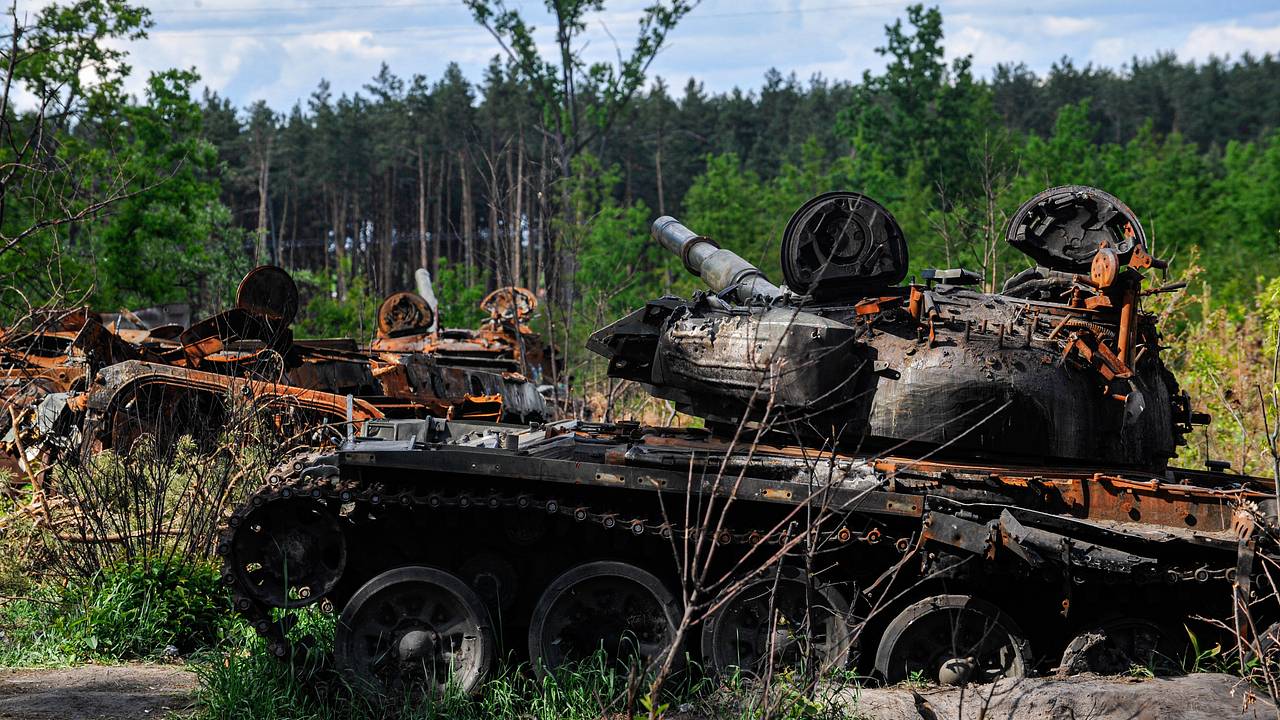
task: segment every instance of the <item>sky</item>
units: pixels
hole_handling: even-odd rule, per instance
[[[469,79],[478,80],[499,46],[457,0],[155,0],[149,3],[155,24],[147,39],[128,44],[135,72],[130,89],[140,92],[147,72],[173,67],[196,68],[205,85],[243,107],[261,98],[280,111],[307,97],[324,77],[336,94],[359,92],[385,61],[401,77],[421,74],[434,81],[450,61],[457,62]],[[1041,73],[1065,55],[1077,62],[1116,67],[1161,51],[1174,51],[1181,59],[1236,58],[1246,52],[1280,54],[1280,1],[1187,0],[1015,2],[1008,0],[936,0],[944,19],[945,45],[949,58],[971,54],[976,72],[985,77],[998,62],[1020,62]],[[884,26],[905,15],[906,2],[868,0],[704,0],[674,32],[650,71],[678,88],[694,76],[711,92],[757,88],[770,67],[806,80],[818,73],[829,79],[856,79],[885,65],[874,49],[883,44]],[[605,11],[591,15],[582,48],[589,59],[611,59],[630,48],[642,9],[654,0],[608,0]],[[539,0],[509,0],[509,5],[522,9],[537,28],[539,43],[551,43],[544,3]],[[19,0],[19,12],[38,5]]]

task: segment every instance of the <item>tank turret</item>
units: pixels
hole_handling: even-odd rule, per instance
[[[1153,318],[1141,312],[1143,270],[1164,265],[1147,253],[1141,224],[1127,206],[1106,192],[1082,186],[1066,186],[1039,193],[1014,214],[1006,239],[1038,264],[1010,279],[999,294],[980,291],[978,274],[959,270],[925,271],[926,283],[903,286],[908,256],[905,236],[888,209],[857,193],[826,193],[804,204],[789,221],[781,245],[786,286],[776,286],[756,267],[668,216],[654,222],[653,237],[707,283],[709,290],[688,299],[663,297],[593,335],[588,347],[609,359],[609,375],[642,383],[653,395],[674,401],[680,410],[706,418],[710,426],[736,427],[739,421],[870,448],[914,446],[923,452],[1076,463],[1108,462],[1147,468],[1163,468],[1197,416],[1159,357],[1160,344]]]

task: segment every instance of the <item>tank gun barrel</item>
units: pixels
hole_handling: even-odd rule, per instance
[[[681,258],[685,266],[692,274],[697,275],[717,294],[732,289],[735,300],[745,304],[756,298],[771,300],[781,295],[781,289],[769,281],[760,269],[745,260],[732,251],[720,248],[712,239],[697,234],[671,216],[663,216],[654,221],[651,235],[666,249]]]

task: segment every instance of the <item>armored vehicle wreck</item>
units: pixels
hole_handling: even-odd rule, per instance
[[[221,428],[240,410],[267,419],[279,438],[322,446],[369,419],[439,417],[512,422],[547,421],[552,415],[528,372],[540,372],[545,349],[527,324],[537,302],[523,288],[498,288],[481,306],[490,316],[479,331],[436,328],[435,309],[416,293],[398,293],[387,299],[379,310],[379,335],[369,348],[351,338],[296,340],[291,327],[299,308],[298,289],[286,270],[260,265],[240,282],[235,307],[188,325],[189,307],[174,305],[134,312],[96,313],[85,308],[53,313],[30,333],[0,331],[0,444],[0,464],[30,475],[65,451],[78,449],[84,459],[103,448],[127,449],[144,434],[168,443],[199,428]]]
[[[588,347],[608,359],[610,376],[634,381],[707,421],[705,430],[571,421],[526,426],[427,420],[375,420],[336,453],[299,458],[277,470],[230,518],[218,548],[236,606],[284,657],[294,642],[289,611],[315,602],[338,613],[334,659],[346,677],[388,693],[441,687],[448,678],[475,689],[495,660],[498,636],[526,653],[539,673],[602,650],[618,660],[651,662],[691,655],[705,668],[759,672],[776,663],[820,671],[853,666],[892,681],[915,675],[951,684],[1017,676],[1057,667],[1109,672],[1181,662],[1179,643],[1193,617],[1229,617],[1269,594],[1251,592],[1258,556],[1275,556],[1275,483],[1223,471],[1170,468],[1176,447],[1200,416],[1161,361],[1159,333],[1141,300],[1171,287],[1147,287],[1148,271],[1163,264],[1148,254],[1142,224],[1122,202],[1099,189],[1073,186],[1049,189],[1026,202],[1010,223],[1007,240],[1037,263],[994,293],[978,290],[976,274],[958,270],[927,271],[924,284],[900,285],[909,268],[906,238],[887,208],[856,192],[823,194],[798,209],[781,240],[785,288],[733,253],[665,216],[654,223],[652,235],[710,287],[692,298],[663,297],[593,334]],[[1252,609],[1256,625],[1276,619],[1273,598]]]

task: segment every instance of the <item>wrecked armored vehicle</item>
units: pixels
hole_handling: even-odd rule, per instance
[[[134,312],[96,313],[84,309],[54,314],[30,332],[7,337],[0,344],[0,399],[7,410],[0,421],[8,430],[0,441],[0,455],[15,470],[28,475],[60,453],[78,448],[83,459],[103,448],[128,448],[144,434],[166,443],[197,428],[223,428],[233,417],[253,414],[269,421],[275,435],[306,445],[330,444],[369,419],[428,417],[517,422],[549,420],[549,411],[535,384],[521,374],[521,358],[495,329],[488,343],[467,354],[436,353],[432,343],[395,350],[363,347],[353,339],[298,340],[291,330],[299,305],[298,289],[286,271],[271,265],[252,269],[239,284],[235,307],[189,325],[190,309],[180,304]],[[399,293],[383,304],[379,314],[380,329],[395,326],[432,339],[453,331],[408,327],[396,301],[411,293]],[[528,336],[527,312],[509,324]],[[485,329],[500,323],[496,313]]]
[[[441,687],[448,679],[474,690],[495,661],[499,636],[541,673],[601,651],[618,660],[671,667],[692,656],[703,668],[761,673],[780,664],[816,673],[853,667],[891,681],[914,677],[949,683],[986,681],[1058,668],[1107,672],[1177,664],[1193,618],[1248,618],[1254,628],[1276,619],[1274,595],[1253,590],[1259,558],[1275,558],[1275,483],[1224,471],[1170,468],[1175,449],[1200,416],[1161,361],[1159,334],[1142,298],[1175,287],[1147,287],[1148,271],[1163,264],[1148,254],[1141,223],[1120,200],[1091,187],[1050,188],[1027,202],[1009,224],[1007,240],[1037,263],[991,294],[966,270],[927,271],[925,284],[899,285],[907,274],[907,240],[888,209],[857,193],[829,193],[806,203],[792,218],[781,241],[786,288],[774,284],[752,265],[666,216],[654,222],[653,236],[711,288],[688,299],[665,297],[594,333],[588,347],[608,359],[610,376],[634,381],[707,421],[703,429],[566,421],[525,427],[440,420],[374,421],[335,453],[302,457],[272,472],[266,485],[235,510],[217,547],[237,608],[283,657],[297,643],[289,610],[316,603],[337,613],[335,665],[349,679],[387,693]]]

